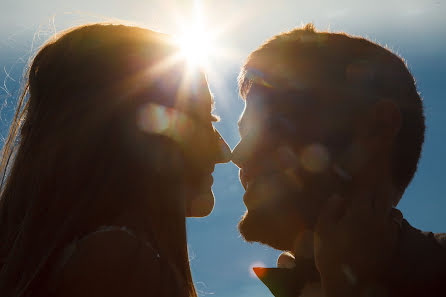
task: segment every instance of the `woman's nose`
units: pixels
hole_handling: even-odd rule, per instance
[[[230,149],[228,145],[221,135],[220,135],[218,131],[215,131],[216,135],[217,133],[218,145],[218,153],[216,161],[216,163],[226,163],[232,160],[232,154]]]

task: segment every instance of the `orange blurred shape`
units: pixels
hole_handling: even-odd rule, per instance
[[[261,279],[265,276],[266,270],[266,268],[262,267],[252,267],[252,269],[257,277]]]

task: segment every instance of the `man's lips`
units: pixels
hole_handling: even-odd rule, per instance
[[[263,172],[253,176],[246,175],[242,173],[240,175],[241,180],[243,185],[245,189],[245,193],[243,197],[243,200],[246,206],[255,207],[255,205],[263,204],[266,200],[271,198],[275,192],[280,189],[276,188],[281,184],[275,182],[282,180],[283,176],[282,172],[275,170],[273,171]]]
[[[246,191],[249,183],[254,179],[257,179],[266,175],[270,175],[274,174],[281,173],[290,168],[288,163],[285,165],[278,162],[273,158],[265,158],[256,162],[250,162],[248,166],[248,164],[241,165],[239,173],[240,180]]]
[[[259,179],[263,179],[263,178],[275,175],[280,174],[283,172],[277,169],[279,168],[272,168],[268,170],[261,170],[263,171],[257,170],[255,173],[253,170],[249,170],[244,168],[241,168],[239,172],[239,176],[241,183],[244,187],[245,191],[248,190],[250,184],[252,184]]]
[[[244,205],[248,208],[255,208],[265,204],[266,200],[271,199],[273,193],[269,191],[273,189],[268,181],[268,176],[259,176],[258,178],[252,179],[247,183],[246,190],[243,196]]]

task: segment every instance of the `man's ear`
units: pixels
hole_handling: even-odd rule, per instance
[[[374,146],[377,145],[381,146],[386,145],[391,145],[399,132],[402,124],[401,112],[398,106],[394,102],[389,99],[381,99],[373,105],[366,118],[366,132],[369,144]]]

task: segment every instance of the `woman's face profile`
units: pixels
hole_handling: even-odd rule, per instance
[[[212,174],[216,163],[224,163],[230,161],[230,149],[217,130],[213,127],[216,117],[211,114],[213,100],[206,81],[204,75],[201,75],[200,81],[197,85],[193,86],[191,101],[196,101],[192,104],[198,107],[196,113],[198,116],[189,123],[185,127],[190,135],[186,149],[189,167],[186,170],[187,182],[186,217],[203,217],[209,215],[212,211],[214,206],[215,200],[212,190],[213,180]]]
[[[186,77],[187,73],[181,76],[176,71],[158,81],[166,104],[155,103],[149,100],[137,109],[137,129],[147,135],[159,134],[172,140],[181,153],[177,155],[168,156],[167,166],[171,166],[173,171],[180,166],[182,174],[181,178],[185,187],[184,191],[185,199],[186,217],[204,217],[212,212],[214,205],[214,196],[211,189],[213,182],[212,174],[216,163],[222,163],[230,161],[230,149],[213,125],[217,118],[211,114],[213,101],[204,74],[199,73],[194,77]],[[145,147],[149,150],[154,150],[154,147]]]
[[[230,149],[217,130],[213,126],[213,122],[216,118],[209,113],[212,108],[212,100],[208,100],[211,96],[207,84],[203,84],[200,93],[205,97],[203,104],[207,105],[203,114],[203,122],[199,121],[196,126],[191,127],[192,133],[195,133],[194,142],[190,146],[191,155],[192,161],[191,168],[196,168],[197,178],[196,182],[192,180],[188,185],[189,189],[189,194],[186,207],[186,216],[191,217],[203,217],[209,215],[213,210],[215,199],[212,191],[213,179],[212,174],[216,163],[224,163],[230,161]],[[195,175],[192,172],[192,177]]]

